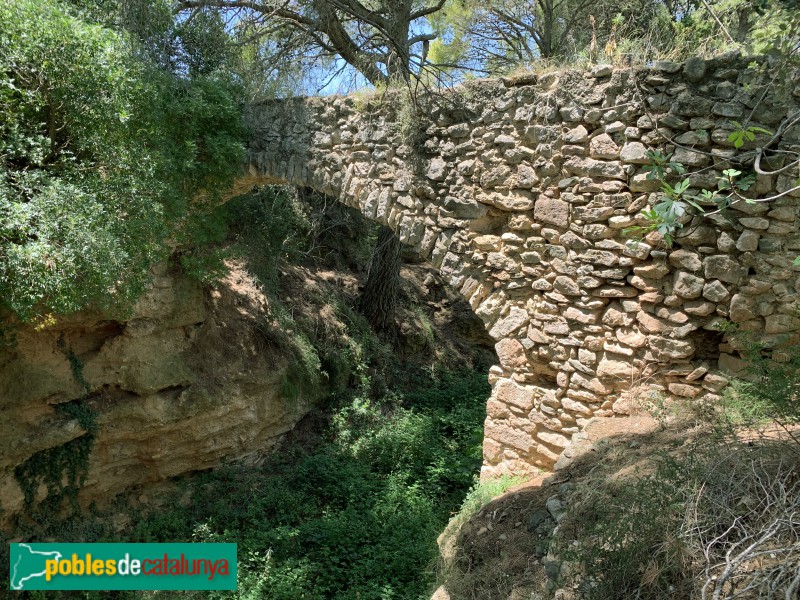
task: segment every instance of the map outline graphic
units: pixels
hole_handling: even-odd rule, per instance
[[[30,574],[15,582],[15,580],[18,576],[18,568],[23,559],[24,555],[20,553],[17,558],[10,575],[10,586],[12,590],[22,590],[24,587],[24,581],[38,577],[46,576],[46,569],[39,572]],[[58,561],[62,558],[62,554],[57,551],[39,551],[32,549],[30,545],[21,543],[17,545],[19,549],[24,547],[32,554],[36,554],[51,557]]]

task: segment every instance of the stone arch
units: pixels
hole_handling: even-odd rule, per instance
[[[799,251],[796,203],[788,176],[759,177],[755,190],[765,195],[788,191],[784,202],[736,205],[730,215],[687,221],[672,249],[655,235],[637,242],[624,233],[627,227],[643,224],[642,211],[657,200],[658,182],[647,177],[648,148],[674,151],[673,159],[697,170],[691,185],[710,188],[733,152],[728,137],[731,119],[742,115],[748,102],[746,59],[731,58],[658,64],[641,70],[596,67],[591,73],[567,72],[517,80],[480,80],[449,92],[459,103],[433,103],[415,128],[424,135],[412,142],[402,132],[409,127],[401,93],[370,97],[295,98],[252,105],[247,115],[251,130],[244,184],[267,180],[308,187],[328,195],[393,229],[404,244],[415,247],[471,305],[494,340],[499,362],[488,374],[494,390],[488,403],[484,447],[484,472],[488,475],[552,467],[571,438],[591,418],[626,411],[625,390],[646,381],[659,392],[687,398],[713,398],[725,381],[715,373],[714,344],[723,367],[740,367],[732,347],[710,333],[724,317],[774,337],[800,330],[787,308],[797,297],[787,251]],[[773,129],[798,107],[764,98],[758,124]],[[797,132],[787,132],[780,144],[797,144]]]

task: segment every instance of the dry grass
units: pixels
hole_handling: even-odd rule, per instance
[[[689,600],[796,599],[800,588],[800,463],[786,445],[795,443],[774,427],[768,437],[748,436],[746,440],[713,437],[711,428],[686,418],[663,427],[645,414],[621,419],[598,420],[589,427],[590,436],[575,463],[544,481],[536,482],[499,497],[474,514],[454,535],[452,557],[440,576],[452,600],[511,600],[536,598]],[[545,510],[546,500],[557,494],[568,506],[568,512],[558,525],[552,520],[534,529],[526,525]]]
[[[681,535],[695,554],[702,569],[696,569],[696,584],[701,600],[715,600],[741,598],[778,599],[794,600],[800,591],[800,467],[791,456],[787,457],[778,448],[767,451],[757,451],[743,457],[741,451],[721,457],[718,463],[711,465],[687,512]]]

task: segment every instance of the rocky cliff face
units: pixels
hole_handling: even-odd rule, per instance
[[[282,391],[290,364],[264,334],[266,299],[249,281],[245,272],[234,267],[218,289],[207,291],[185,277],[160,270],[154,274],[151,288],[126,320],[109,320],[99,315],[80,314],[37,328],[24,326],[15,332],[15,341],[0,351],[0,518],[5,525],[24,508],[26,490],[36,504],[69,480],[83,440],[89,451],[84,483],[76,497],[81,505],[108,498],[125,489],[258,454],[271,446],[308,411],[314,399],[301,396],[289,398]],[[43,474],[51,466],[57,474]]]

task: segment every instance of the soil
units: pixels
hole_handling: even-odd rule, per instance
[[[442,561],[439,580],[443,583],[431,600],[542,600],[549,598],[576,600],[581,597],[577,592],[579,577],[566,584],[560,561],[552,553],[553,538],[556,534],[562,543],[583,543],[579,536],[585,525],[575,521],[579,505],[585,500],[613,496],[615,487],[627,485],[653,471],[656,460],[665,456],[684,457],[710,436],[709,424],[686,416],[666,422],[657,420],[645,411],[630,416],[594,419],[566,450],[553,473],[545,473],[511,488],[485,505],[461,524],[455,519],[439,539]],[[790,435],[800,441],[800,425],[788,431],[774,423],[763,428],[738,431],[728,448],[748,448],[753,451],[784,452]]]
[[[556,523],[547,507],[548,499],[575,486],[575,482],[600,475],[598,469],[607,476],[608,466],[603,467],[603,459],[611,455],[625,454],[627,462],[634,464],[651,452],[656,439],[663,435],[657,421],[648,414],[593,420],[578,443],[572,445],[565,452],[572,455],[571,460],[561,461],[562,467],[554,473],[545,473],[510,488],[502,495],[487,504],[456,531],[446,531],[440,539],[445,562],[456,568],[448,579],[451,598],[509,598],[513,591],[540,586],[547,578],[543,559],[547,554],[552,531]],[[469,587],[459,584],[469,581]]]

